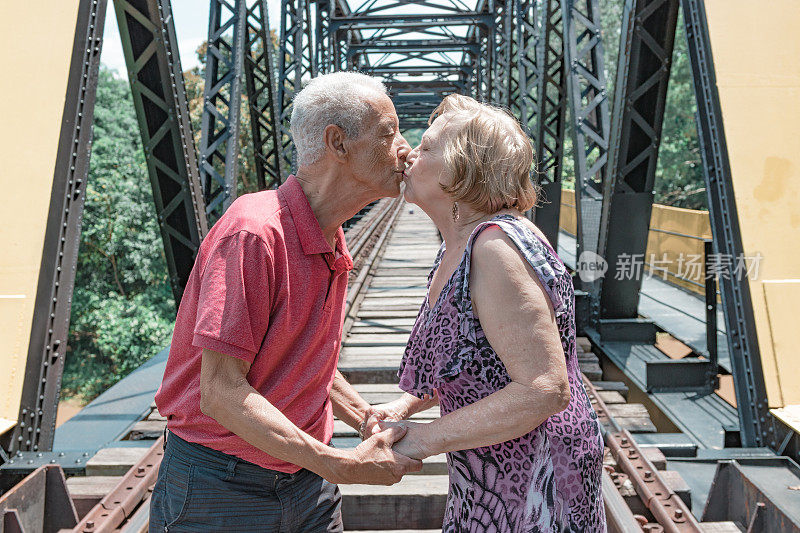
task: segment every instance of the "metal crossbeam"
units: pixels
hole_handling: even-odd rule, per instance
[[[208,33],[199,160],[200,179],[202,184],[207,216],[211,226],[219,218],[236,197],[237,164],[242,84],[242,59],[246,17],[245,0],[210,0],[209,28]]]
[[[624,9],[612,124],[607,181],[608,200],[603,206],[598,247],[598,254],[604,257],[610,265],[616,265],[619,257],[624,254],[635,257],[646,252],[656,170],[678,13],[679,0],[627,0]],[[600,298],[600,318],[637,318],[640,294],[642,278],[619,279],[615,276],[607,276],[602,282]]]
[[[135,107],[144,149],[160,229],[165,248],[165,255],[176,304],[179,303],[201,241],[207,231],[207,223],[181,67],[177,51],[177,43],[169,0],[114,0],[114,4]]]
[[[576,175],[575,180],[577,226],[576,253],[579,263],[583,252],[597,252],[598,238],[606,177],[606,168],[610,126],[609,102],[607,97],[600,23],[600,13],[597,0],[561,0],[564,42],[564,55],[567,72],[568,103],[573,123],[573,149]],[[595,294],[598,286],[595,282],[591,287],[585,287]]]

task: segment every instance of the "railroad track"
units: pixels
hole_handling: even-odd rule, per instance
[[[365,399],[373,404],[386,402],[400,395],[396,374],[404,346],[425,291],[427,274],[440,244],[438,234],[427,216],[397,198],[378,201],[345,232],[354,261],[347,298],[345,334],[339,367]],[[635,435],[657,431],[644,405],[626,402],[627,388],[621,381],[604,381],[600,364],[587,339],[578,338],[578,355],[586,387],[604,429],[606,453],[603,487],[610,532],[648,531],[653,532],[742,531],[732,523],[700,524],[690,511],[688,489],[677,474],[665,470],[666,459],[657,448],[637,446]],[[149,447],[116,447],[102,450],[86,463],[86,475],[69,478],[66,484],[81,521],[75,527],[63,524],[55,530],[90,533],[120,531],[129,533],[147,531],[150,497],[163,453],[163,430],[167,422],[153,405],[144,418],[130,428],[123,440],[152,443]],[[421,472],[407,476],[395,486],[341,485],[346,531],[436,531],[441,525],[447,492],[447,467],[444,455],[427,458]],[[336,419],[332,446],[353,448],[360,440],[355,430]],[[45,466],[37,470],[13,490],[33,490],[30,480],[39,475],[58,476],[57,466]],[[424,421],[439,417],[438,407],[414,415],[414,419]]]

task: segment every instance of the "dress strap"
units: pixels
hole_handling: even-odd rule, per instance
[[[432,267],[428,274],[427,283],[427,287],[430,288],[433,276],[435,272],[438,268],[443,256],[445,249],[445,244],[443,241],[436,256]]]
[[[523,222],[510,215],[500,215],[490,220],[479,224],[471,234],[466,247],[464,259],[463,277],[461,281],[463,297],[470,297],[469,284],[471,265],[471,257],[475,241],[480,233],[488,227],[494,225],[502,229],[533,269],[551,301],[556,317],[566,312],[566,307],[557,287],[559,277],[566,273],[566,268],[554,252],[551,247]]]

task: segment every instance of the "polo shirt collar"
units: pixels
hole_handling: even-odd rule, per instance
[[[306,255],[319,254],[329,254],[333,255],[333,251],[325,238],[318,221],[312,210],[307,198],[295,175],[290,175],[287,179],[278,189],[279,193],[283,196],[291,214],[303,251]],[[352,261],[345,243],[344,233],[341,227],[337,229],[335,239],[336,245],[342,257],[336,260],[345,270],[352,269]]]

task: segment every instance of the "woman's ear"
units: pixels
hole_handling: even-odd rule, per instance
[[[341,162],[345,162],[348,154],[345,144],[345,133],[338,125],[330,124],[324,129],[323,136],[324,144],[329,152]]]

